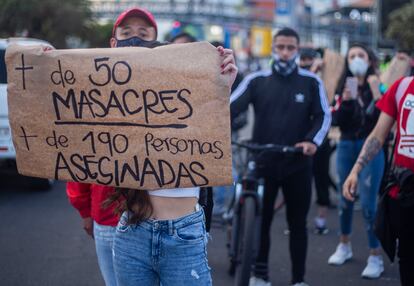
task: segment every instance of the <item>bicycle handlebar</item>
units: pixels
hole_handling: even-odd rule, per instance
[[[253,152],[270,151],[278,153],[282,153],[287,154],[287,153],[298,154],[303,154],[303,148],[301,147],[296,147],[283,145],[271,144],[264,144],[248,143],[244,143],[232,141],[232,145],[233,145],[244,148],[248,150]]]

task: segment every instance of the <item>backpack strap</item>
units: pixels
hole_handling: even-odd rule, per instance
[[[405,77],[400,83],[397,90],[396,95],[396,101],[397,107],[399,110],[400,102],[401,100],[414,78],[413,76],[409,77]]]
[[[413,76],[409,77],[405,77],[400,83],[397,89],[395,99],[396,97],[396,102],[398,110],[399,110],[400,102],[401,100],[414,78]],[[391,152],[391,156],[386,166],[386,174],[388,174],[388,176],[393,173],[392,170],[393,163],[394,157],[394,153],[397,141],[397,137],[395,135],[393,146]]]

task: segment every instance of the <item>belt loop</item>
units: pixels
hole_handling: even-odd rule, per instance
[[[195,212],[196,212],[200,211],[201,206],[199,205],[201,204],[197,203],[194,208]]]
[[[168,231],[169,235],[173,235],[174,233],[174,229],[173,220],[168,220]]]

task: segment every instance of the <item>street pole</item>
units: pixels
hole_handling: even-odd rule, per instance
[[[375,0],[374,3],[372,14],[372,20],[371,24],[373,36],[372,37],[372,41],[371,45],[374,50],[377,50],[380,31],[381,28],[379,24],[381,15],[380,14],[381,9],[380,8],[381,4],[381,0]]]
[[[382,35],[382,1],[384,0],[377,0],[377,13],[376,17],[377,29],[377,48],[378,46],[378,42],[381,42],[383,38]]]

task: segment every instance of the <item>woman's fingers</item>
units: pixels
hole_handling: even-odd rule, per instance
[[[222,58],[221,66],[223,70],[227,65],[231,64],[234,64],[235,66],[235,59],[233,53],[234,52],[230,49],[224,49],[224,48],[220,46],[216,48]]]
[[[227,56],[223,59],[222,64],[222,66],[223,68],[229,64],[235,64],[234,57],[232,56]]]
[[[231,49],[226,49],[221,46],[219,46],[215,49],[217,49],[221,56],[230,55],[234,54],[233,53],[233,50]]]
[[[349,100],[351,100],[352,99],[350,90],[347,88],[345,88],[343,92],[342,99],[346,101]]]
[[[228,73],[237,73],[238,69],[236,65],[232,63],[228,64],[223,68],[221,73],[223,74]]]
[[[45,45],[41,45],[42,48],[44,52],[50,51],[55,49],[54,48],[50,46]]]
[[[346,199],[350,201],[354,201],[355,198],[354,198],[356,191],[356,187],[357,185],[356,180],[353,175],[350,175],[345,182],[343,188],[343,195]]]
[[[235,60],[233,52],[231,49],[224,49],[224,48],[220,46],[216,48],[221,57],[221,74],[225,74],[229,75],[229,87],[230,85],[231,87],[234,82],[237,75],[238,69],[235,63]]]
[[[223,56],[232,55],[232,57],[234,53],[232,49],[223,49],[223,55],[222,53]]]

